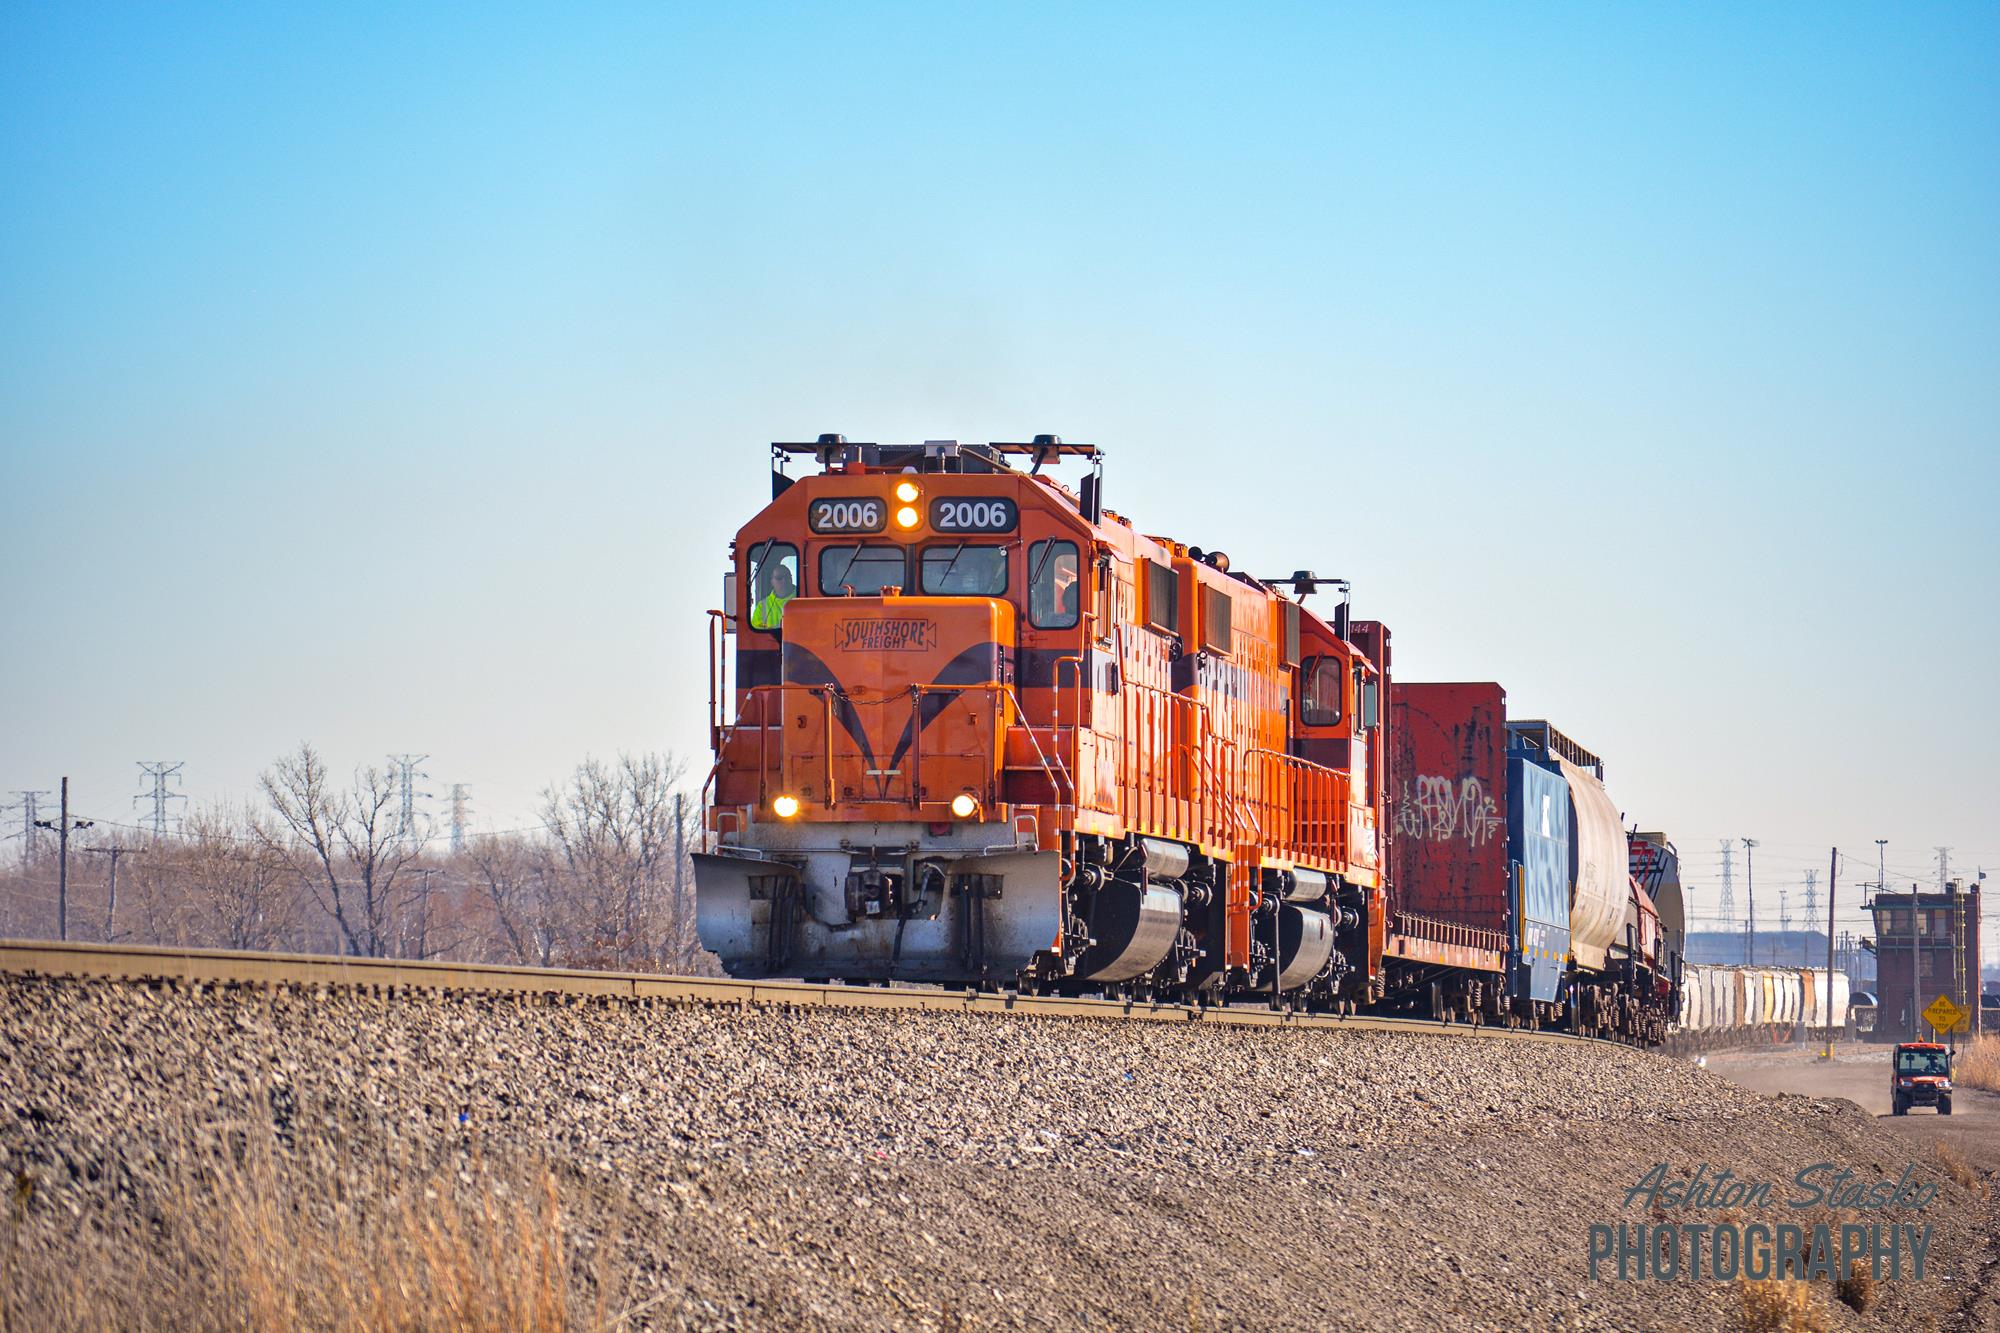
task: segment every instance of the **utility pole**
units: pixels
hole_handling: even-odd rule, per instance
[[[1732,872],[1733,840],[1723,839],[1721,843],[1721,885],[1719,911],[1726,930],[1734,925],[1734,906]]]
[[[420,877],[420,887],[418,893],[418,921],[415,957],[421,961],[429,956],[428,944],[429,912],[431,896],[431,879],[443,871],[433,867],[417,867],[411,872]]]
[[[59,940],[66,942],[68,938],[67,891],[67,866],[70,826],[69,803],[69,778],[65,774],[60,780],[60,807],[58,836],[59,848],[59,880],[58,884]]]
[[[675,858],[674,881],[674,920],[676,935],[674,943],[677,959],[682,946],[685,894],[684,882],[685,848],[685,800],[684,793],[677,791],[675,795]]]
[[[1825,1028],[1825,1059],[1831,1061],[1834,1057],[1834,1018],[1832,1002],[1835,994],[1834,968],[1835,964],[1835,930],[1834,926],[1839,852],[1835,847],[1830,854],[1827,926],[1828,956],[1825,1002],[1820,1006]]]
[[[450,844],[451,854],[456,857],[462,854],[469,803],[469,784],[452,784],[450,791],[451,811],[451,825]]]
[[[68,936],[67,887],[67,869],[69,834],[74,829],[89,828],[93,821],[81,819],[72,820],[69,811],[69,779],[65,775],[60,782],[60,813],[57,821],[37,821],[39,828],[54,828],[58,835],[59,849],[58,894],[59,940],[67,942]]]
[[[36,860],[39,849],[39,829],[45,826],[43,821],[37,820],[38,800],[52,794],[45,790],[17,790],[13,793],[17,799],[11,808],[20,808],[23,813],[23,859],[30,864]]]
[[[413,840],[417,837],[415,810],[415,798],[420,795],[429,798],[429,793],[420,793],[415,790],[416,778],[428,778],[428,774],[417,772],[417,766],[431,756],[403,754],[388,756],[397,769],[400,793],[400,818],[397,837],[406,840]]]
[[[103,855],[109,857],[107,906],[104,935],[106,943],[116,942],[115,915],[117,903],[117,883],[118,861],[121,856],[141,854],[142,849],[115,846],[85,849],[87,854]]]
[[[1946,888],[1950,896],[1952,957],[1951,964],[1951,984],[1954,1003],[1966,1004],[1976,1017],[1979,1005],[1978,984],[1967,990],[1964,973],[1964,901],[1961,884],[1954,879]],[[1956,1025],[1948,1035],[1951,1051],[1956,1052]]]
[[[151,820],[154,838],[165,838],[167,830],[167,802],[174,800],[185,800],[186,796],[168,791],[167,780],[171,777],[178,786],[181,781],[179,774],[185,763],[160,761],[150,763],[139,761],[143,776],[152,778],[152,792],[133,797],[134,805],[150,801],[152,808]]]
[[[1911,927],[1912,933],[1911,1027],[1910,1041],[1921,1040],[1921,1007],[1919,977],[1922,954],[1918,926],[1920,909],[1917,883],[1911,884],[1912,909]]]
[[[1787,887],[1781,885],[1780,892],[1780,920],[1781,942],[1780,954],[1783,954],[1783,936],[1789,933],[1791,928],[1791,920],[1789,910],[1789,891]],[[1784,962],[1781,955],[1779,962]]]
[[[1752,966],[1756,966],[1756,925],[1754,895],[1754,849],[1758,844],[1757,839],[1745,838],[1741,841],[1746,853],[1746,876],[1748,899],[1747,931],[1748,935],[1748,963]]]

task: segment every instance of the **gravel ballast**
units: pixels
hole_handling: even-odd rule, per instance
[[[551,1170],[560,1186],[575,1300],[586,1324],[632,1312],[621,1327],[1654,1328],[1735,1326],[1744,1297],[1735,1283],[1591,1281],[1585,1265],[1589,1224],[1647,1219],[1621,1207],[1626,1189],[1659,1160],[1684,1176],[1701,1162],[1781,1183],[1819,1160],[1894,1179],[1911,1160],[1941,1191],[1922,1213],[1895,1209],[1878,1219],[1934,1225],[1927,1281],[1886,1283],[1865,1315],[1817,1294],[1829,1327],[1944,1327],[1992,1262],[1993,1206],[1847,1101],[1758,1096],[1684,1062],[1624,1049],[1353,1030],[1279,1030],[902,1011],[735,1009],[481,995],[203,987],[7,978],[0,982],[0,1149],[12,1179],[11,1302],[32,1328],[101,1311],[119,1244],[158,1248],[201,1198],[181,1160],[268,1138],[279,1179],[306,1201],[397,1188],[397,1179],[470,1178],[466,1162]]]

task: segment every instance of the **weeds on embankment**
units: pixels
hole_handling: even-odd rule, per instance
[[[600,1283],[579,1279],[563,1188],[550,1168],[506,1169],[471,1154],[433,1169],[401,1174],[364,1169],[336,1154],[309,1151],[286,1162],[264,1135],[179,1152],[167,1174],[138,1186],[145,1198],[126,1226],[96,1214],[28,1224],[35,1191],[27,1175],[17,1182],[0,1242],[0,1333],[47,1328],[295,1329],[553,1333],[613,1327]]]
[[[1739,1283],[1741,1327],[1748,1333],[1827,1333],[1830,1327],[1828,1312],[1808,1282],[1757,1278]]]
[[[1965,1086],[2000,1092],[2000,1037],[1980,1036],[1958,1054],[1953,1070],[1955,1082]]]

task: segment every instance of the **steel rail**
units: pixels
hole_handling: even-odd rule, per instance
[[[776,980],[747,980],[415,960],[43,941],[0,940],[0,976],[73,978],[229,986],[282,986],[574,996],[724,1007],[814,1007],[975,1014],[1018,1014],[1102,1020],[1175,1022],[1255,1028],[1346,1029],[1553,1042],[1596,1042],[1602,1040],[1570,1034],[1411,1018],[1294,1013],[1247,1005],[1195,1006],[1162,1002]]]

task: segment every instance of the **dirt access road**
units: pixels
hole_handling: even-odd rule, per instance
[[[1708,1056],[1708,1068],[1745,1087],[1768,1094],[1792,1093],[1818,1097],[1844,1097],[1882,1119],[1883,1124],[1909,1136],[1915,1150],[1928,1154],[1933,1144],[1950,1143],[1975,1167],[1988,1174],[2000,1172],[2000,1095],[1959,1086],[1953,1094],[1954,1114],[1946,1118],[1927,1108],[1915,1108],[1905,1117],[1892,1117],[1888,1070],[1892,1046],[1849,1042],[1837,1044],[1833,1062],[1819,1060],[1819,1045],[1719,1053]]]
[[[1903,1117],[1892,1116],[1888,1074],[1892,1045],[1849,1042],[1837,1044],[1832,1062],[1822,1060],[1820,1045],[1716,1053],[1707,1058],[1708,1069],[1758,1093],[1847,1098],[1877,1117],[1880,1124],[1909,1141],[1911,1161],[1934,1163],[1939,1145],[1948,1145],[1986,1178],[1990,1190],[2000,1178],[2000,1094],[1958,1086],[1953,1095],[1953,1114],[1945,1117],[1927,1108],[1915,1108]],[[1991,1238],[1975,1292],[1966,1297],[1951,1328],[2000,1330],[2000,1237]]]

